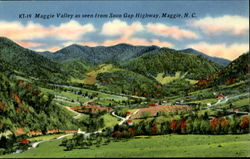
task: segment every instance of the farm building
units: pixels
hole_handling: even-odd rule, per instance
[[[221,94],[219,94],[218,93],[217,98],[223,98],[225,97]]]
[[[132,120],[128,120],[127,122],[129,126],[132,126],[133,125],[133,121]]]
[[[157,106],[159,104],[157,103],[150,103],[152,104],[148,104],[148,106]]]

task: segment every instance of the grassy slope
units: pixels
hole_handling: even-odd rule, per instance
[[[181,77],[181,72],[179,71],[178,70],[175,74],[175,76],[169,76],[163,77],[164,73],[158,73],[156,77],[155,78],[156,80],[162,84],[165,84],[170,82],[176,79],[182,78]]]
[[[84,83],[87,84],[95,84],[96,82],[96,78],[98,74],[98,73],[111,72],[109,71],[120,70],[112,67],[114,66],[111,64],[101,64],[103,65],[99,65],[99,67],[95,70],[88,73],[87,72],[87,76],[84,80]]]
[[[108,145],[102,146],[98,148],[92,147],[89,149],[78,149],[71,151],[64,151],[64,147],[58,146],[61,142],[60,140],[56,141],[43,143],[38,148],[31,150],[25,152],[20,154],[0,156],[1,157],[8,157],[14,158],[18,157],[23,158],[30,157],[28,158],[44,157],[58,157],[56,158],[65,157],[71,157],[69,158],[78,157],[144,157],[229,157],[250,156],[250,149],[249,151],[250,143],[250,135],[164,135],[162,136],[154,136],[149,138],[145,138],[141,137],[137,139],[132,139],[125,142],[113,142]]]
[[[162,84],[166,84],[173,81],[174,80],[184,78],[192,84],[194,84],[198,81],[196,80],[188,79],[186,78],[185,77],[187,73],[187,72],[182,75],[181,76],[181,72],[180,71],[176,71],[178,72],[175,72],[175,76],[165,76],[164,78],[164,73],[162,72],[163,73],[158,73],[156,77],[155,78],[158,82]]]
[[[238,107],[243,106],[249,104],[249,100],[250,98],[245,98],[238,100],[234,102],[232,102],[232,104]]]
[[[240,108],[240,107],[244,107],[248,105],[249,107],[249,103],[250,99],[249,97],[247,98],[239,99],[235,101],[231,102],[229,102],[227,103],[232,103],[233,107]],[[225,105],[221,105],[220,108],[228,108],[228,105],[230,104],[223,104]]]

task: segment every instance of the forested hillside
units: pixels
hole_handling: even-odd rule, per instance
[[[244,80],[249,79],[249,67],[250,69],[249,60],[249,52],[243,54],[233,61],[226,67],[222,69],[217,72],[210,75],[205,78],[201,79],[196,85],[200,87],[210,87],[222,84],[232,84],[241,80]]]
[[[134,59],[124,64],[123,67],[130,70],[143,74],[147,76],[157,76],[158,73],[162,73],[162,72],[166,75],[174,75],[177,71],[181,71],[183,73],[187,73],[186,77],[192,79],[198,79],[203,78],[214,72],[218,71],[222,67],[219,65],[211,61],[206,59],[200,55],[181,53],[183,52],[176,51],[172,49],[166,48],[162,48],[162,49],[154,51],[152,51],[144,55]]]
[[[117,92],[142,96],[149,97],[159,97],[163,95],[164,95],[164,89],[163,89],[161,84],[160,84],[156,81],[148,78],[140,74],[127,70],[123,69],[119,69],[119,70],[101,73],[98,74],[96,79],[99,85],[108,90],[113,90],[111,91]]]
[[[8,68],[13,72],[17,72],[22,74],[28,77],[35,77],[44,80],[48,81],[46,80],[54,81],[52,80],[62,81],[66,80],[69,77],[67,72],[60,65],[54,62],[50,61],[50,60],[39,55],[28,49],[26,49],[18,45],[12,41],[6,38],[0,37],[0,51],[1,67]]]
[[[43,131],[41,132],[45,133],[49,130],[54,129],[76,129],[76,123],[70,115],[68,111],[57,105],[55,105],[52,101],[55,96],[41,92],[37,87],[32,84],[27,83],[21,80],[17,81],[11,81],[7,76],[0,72],[0,134],[9,131],[14,133],[18,128],[27,133],[32,130]]]

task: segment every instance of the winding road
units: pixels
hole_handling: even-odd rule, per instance
[[[131,116],[136,114],[139,110],[138,108],[135,112],[132,113],[134,114],[131,114],[125,117],[126,118],[116,115],[114,111],[111,113],[113,116],[122,120],[118,125],[121,125],[128,120]]]
[[[218,100],[215,104],[211,105],[211,108],[215,107],[213,108],[218,111],[223,111],[223,109],[216,108],[216,106],[225,104],[229,101],[234,99],[237,98],[245,96],[247,96],[250,94],[248,93],[243,93],[245,94],[235,95],[237,96],[232,96],[230,97],[226,96],[223,98]],[[237,111],[229,110],[225,110],[230,113],[242,114],[246,114],[250,115],[250,112]]]
[[[249,95],[249,93],[243,93],[245,94],[235,95],[237,96],[232,96],[230,97],[226,96],[223,98],[218,100],[215,104],[211,105],[211,107],[215,107],[216,106],[225,104],[229,101],[237,98],[246,96],[247,98]]]
[[[31,145],[33,146],[28,149],[34,149],[35,148],[40,144],[46,142],[53,141],[65,138],[65,137],[73,135],[73,133],[68,134],[64,135],[63,135],[55,139],[45,140],[36,142]]]

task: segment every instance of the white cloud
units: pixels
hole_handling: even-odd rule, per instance
[[[185,38],[188,39],[194,39],[198,38],[198,35],[194,32],[188,30],[182,29],[177,26],[168,26],[164,24],[160,23],[148,23],[146,27],[148,31],[149,32],[150,32],[157,35],[167,37],[171,37],[177,40],[180,40]]]
[[[103,24],[101,34],[109,36],[120,36],[120,37],[114,40],[106,40],[99,45],[108,46],[115,45],[121,43],[125,43],[135,45],[145,45],[147,46],[152,45],[156,45],[162,47],[169,47],[174,45],[168,42],[164,41],[162,41],[162,42],[157,39],[153,39],[149,40],[144,38],[139,38],[133,37],[134,34],[138,32],[144,31],[145,26],[144,26],[139,22],[134,22],[131,24],[130,25],[123,21],[116,19],[117,20],[110,21]]]
[[[207,17],[197,20],[192,21],[189,25],[190,25],[196,28],[200,28],[205,34],[210,35],[214,35],[218,34],[225,33],[236,35],[242,35],[248,33],[249,29],[249,18],[235,15],[223,15],[225,16],[217,17]]]
[[[249,44],[242,44],[234,43],[236,44],[226,45],[225,43],[219,44],[211,44],[204,42],[198,42],[200,43],[191,44],[186,47],[191,48],[193,48],[207,54],[211,56],[215,56],[225,58],[232,60],[238,57],[243,53],[244,53],[249,50]]]
[[[129,37],[133,35],[134,33],[139,32],[144,30],[144,29],[143,25],[139,22],[134,22],[130,25],[129,26],[126,22],[116,19],[115,20],[107,22],[103,24],[101,34],[111,36],[119,35]]]
[[[19,22],[12,22],[0,21],[0,35],[3,36],[16,40],[20,41],[23,40],[30,40],[40,38],[50,37],[54,37],[58,39],[69,40],[76,40],[80,39],[81,36],[87,33],[94,32],[95,32],[95,29],[93,25],[89,23],[89,24],[82,25],[76,21],[72,20],[71,21],[64,23],[63,23],[58,26],[52,25],[47,27],[42,25],[38,23],[34,23],[31,21],[26,24],[26,25],[22,24]]]

